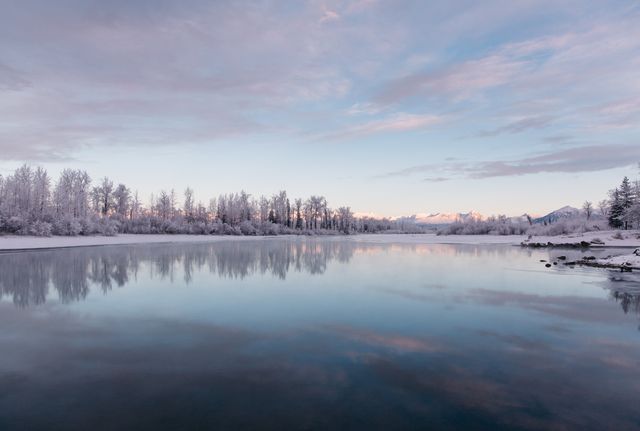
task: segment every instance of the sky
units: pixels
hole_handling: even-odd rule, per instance
[[[541,214],[566,205],[580,206],[584,200],[598,201],[626,175],[637,179],[640,156],[640,1],[425,1],[345,0],[341,1],[67,0],[0,0],[0,174],[7,175],[22,163],[46,167],[54,177],[66,167],[85,169],[95,179],[107,176],[138,190],[143,197],[164,189],[193,187],[197,200],[243,189],[255,196],[286,189],[291,196],[325,195],[332,206],[350,205],[355,212],[392,216],[439,212],[477,211],[483,214]]]

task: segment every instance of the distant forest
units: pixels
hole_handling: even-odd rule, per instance
[[[535,219],[528,215],[512,218],[504,216],[494,216],[483,220],[477,219],[460,220],[438,230],[438,235],[480,235],[484,234],[505,235],[558,235],[600,230],[609,228],[618,229],[640,229],[640,181],[631,182],[628,177],[624,177],[620,185],[609,191],[609,197],[600,201],[596,208],[592,202],[588,201],[584,202],[581,209],[551,217],[553,213],[540,219]]]
[[[217,196],[204,202],[196,199],[192,189],[187,188],[180,195],[173,190],[163,190],[152,196],[145,205],[138,194],[124,184],[116,183],[105,177],[96,182],[83,170],[65,169],[54,182],[44,168],[24,165],[7,177],[0,176],[0,233],[9,234],[46,236],[55,235],[73,236],[78,235],[114,235],[118,233],[157,234],[247,235],[308,234],[337,234],[421,231],[412,217],[393,220],[355,216],[349,207],[331,208],[324,196],[290,199],[285,190],[269,197],[264,196],[254,197],[244,191]]]

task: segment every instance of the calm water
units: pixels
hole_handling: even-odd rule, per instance
[[[121,246],[0,254],[0,430],[205,429],[580,429],[640,430],[640,284],[636,274],[558,266],[547,270],[539,260],[570,252],[525,250],[507,246],[365,244],[346,239],[279,239],[188,245]]]

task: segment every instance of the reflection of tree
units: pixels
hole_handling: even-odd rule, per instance
[[[15,304],[19,306],[25,306],[29,304],[40,304],[45,302],[49,287],[49,281],[51,277],[51,269],[49,264],[42,259],[42,254],[34,253],[18,254],[9,254],[0,256],[0,297],[5,295],[12,296]]]
[[[619,302],[625,314],[628,314],[630,310],[636,313],[636,314],[640,314],[640,294],[635,293],[614,291],[611,293],[611,297],[617,301],[615,302]]]
[[[607,287],[610,291],[610,297],[614,300],[619,303],[624,313],[635,312],[636,314],[640,314],[640,280],[635,273],[627,274],[610,272],[608,279]]]
[[[175,276],[182,268],[184,283],[191,282],[194,272],[206,270],[222,278],[240,279],[256,274],[268,274],[284,280],[290,270],[321,275],[326,269],[329,261],[349,262],[356,248],[364,247],[347,241],[319,240],[312,239],[300,240],[283,239],[263,241],[234,241],[204,244],[150,245],[82,248],[16,253],[0,255],[0,298],[5,296],[12,297],[14,303],[22,307],[45,303],[50,284],[64,303],[85,299],[93,285],[106,293],[115,287],[121,287],[137,276],[141,268],[147,268],[150,278],[174,280]]]

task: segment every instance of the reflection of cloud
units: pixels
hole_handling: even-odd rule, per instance
[[[426,339],[413,337],[397,334],[391,334],[376,332],[369,330],[357,328],[340,326],[340,327],[331,328],[341,337],[360,343],[368,345],[373,347],[386,349],[400,353],[415,353],[413,352],[428,353],[439,352],[443,350],[443,346],[438,343]]]
[[[481,303],[509,306],[517,322],[511,327],[485,313],[474,314],[474,307],[462,307],[444,318],[409,312],[384,300],[367,309],[356,303],[344,314],[327,313],[317,325],[309,327],[306,315],[290,322],[283,332],[262,324],[248,309],[232,318],[243,329],[218,324],[219,315],[178,314],[170,306],[172,318],[161,317],[167,306],[161,293],[142,308],[81,306],[66,307],[52,302],[24,310],[0,301],[0,409],[4,420],[19,422],[27,429],[45,429],[47,424],[72,422],[79,429],[89,429],[97,423],[108,429],[154,429],[159,424],[178,424],[186,428],[309,428],[338,429],[352,422],[359,428],[411,428],[427,423],[441,429],[468,429],[472,426],[487,429],[637,429],[637,375],[640,346],[613,326],[575,324],[575,331],[548,333],[549,327],[538,327],[539,319],[517,318],[517,308],[597,323],[608,322],[616,305],[597,298],[557,297],[477,288],[464,298]],[[130,283],[135,271],[150,272],[151,279],[179,277],[189,269],[238,278],[259,274],[280,277],[289,271],[322,272],[332,260],[378,262],[384,259],[417,255],[421,268],[431,255],[459,257],[468,269],[478,268],[468,260],[507,253],[527,256],[531,252],[504,247],[357,244],[345,239],[285,239],[209,244],[111,247],[7,254],[0,255],[0,287],[20,304],[47,298],[46,284],[57,291],[65,284],[70,299],[98,285],[106,290]],[[406,278],[417,293],[445,293],[436,278]],[[482,276],[469,282],[472,286],[485,283]],[[19,292],[20,279],[29,289]],[[284,288],[283,301],[291,301]]]
[[[550,348],[546,343],[515,334],[502,333],[493,331],[484,330],[480,330],[476,333],[481,336],[490,337],[497,339],[512,347],[513,351],[519,351],[529,354],[548,350]]]
[[[385,288],[383,289],[377,289],[378,291],[389,294],[401,297],[407,299],[417,301],[432,302],[439,298],[435,295],[426,295],[428,294],[414,292],[410,290],[394,288]]]
[[[463,300],[468,300],[496,306],[516,306],[567,319],[589,322],[614,323],[628,322],[620,312],[612,312],[611,307],[605,302],[598,298],[594,298],[574,296],[546,296],[534,294],[478,288],[469,290]]]

